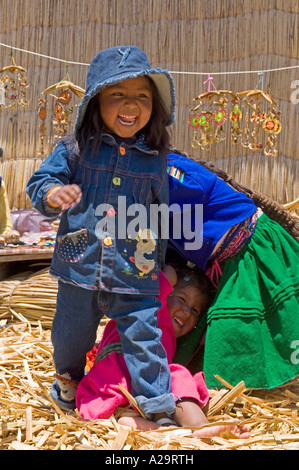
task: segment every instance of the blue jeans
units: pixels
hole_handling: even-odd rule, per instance
[[[162,306],[156,296],[150,296],[126,294],[117,294],[99,290],[89,290],[67,283],[60,281],[57,298],[57,307],[52,327],[52,341],[54,349],[53,357],[56,371],[59,375],[68,373],[73,381],[79,381],[83,378],[86,361],[86,354],[95,344],[97,328],[101,319],[104,315],[116,321],[117,329],[120,336],[124,356],[132,381],[132,393],[138,404],[147,417],[151,418],[153,413],[164,412],[170,416],[175,410],[175,402],[171,388],[171,378],[165,350],[161,342],[161,331],[158,325],[158,309]]]

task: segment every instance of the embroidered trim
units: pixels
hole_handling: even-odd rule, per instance
[[[217,258],[220,263],[222,263],[227,259],[237,254],[241,249],[248,239],[252,234],[256,226],[258,215],[256,211],[253,215],[244,221],[237,225],[231,228],[229,232],[222,245],[218,249],[214,255],[212,259]]]
[[[95,359],[94,364],[95,364],[101,360],[102,359],[108,356],[112,353],[115,352],[118,354],[122,354],[121,342],[115,342],[113,343],[107,344],[104,348],[100,350]]]
[[[259,211],[258,209],[255,213],[244,221],[232,227],[229,231],[222,245],[218,249],[213,256],[210,261],[210,267],[206,271],[206,273],[215,287],[218,288],[222,272],[220,265],[224,263],[228,259],[237,254],[245,244],[254,231],[256,226],[257,221],[260,215]]]
[[[167,172],[168,174],[176,179],[177,179],[181,182],[183,182],[184,181],[185,173],[180,169],[173,166],[167,166]]]

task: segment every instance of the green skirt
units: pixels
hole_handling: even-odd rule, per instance
[[[234,386],[242,380],[247,388],[255,388],[269,389],[278,386],[299,375],[299,245],[280,225],[263,214],[259,219],[253,235],[237,255],[226,261],[222,267],[223,271],[216,297],[206,316],[202,318],[199,326],[187,336],[179,341],[175,360],[188,366],[193,373],[201,369],[205,374],[206,383],[209,388],[222,388],[221,382],[216,379],[216,374]],[[205,345],[200,348],[204,331],[205,333]]]

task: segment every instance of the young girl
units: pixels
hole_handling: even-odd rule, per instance
[[[159,275],[161,308],[158,313],[159,325],[162,331],[162,342],[166,350],[172,379],[172,391],[176,399],[176,408],[173,419],[162,417],[155,422],[145,419],[139,414],[121,417],[119,422],[134,428],[143,430],[156,429],[163,425],[202,426],[208,422],[202,408],[208,403],[209,395],[202,372],[192,375],[184,366],[172,363],[176,347],[176,339],[183,336],[196,327],[199,317],[206,311],[212,300],[212,291],[211,284],[206,276],[198,270],[193,270],[187,267],[179,269],[167,265]],[[84,419],[93,419],[110,418],[118,407],[130,406],[130,401],[119,388],[120,383],[126,390],[131,391],[131,379],[122,354],[119,337],[114,320],[110,320],[105,327],[98,349],[94,365],[78,385],[76,396],[77,407],[79,412]],[[207,431],[217,435],[224,430],[222,426],[195,431],[195,435],[207,435]],[[228,427],[240,436],[247,432],[247,429],[233,425]]]
[[[115,47],[102,51],[92,59],[87,75],[86,92],[79,106],[73,136],[61,142],[29,180],[27,190],[33,205],[42,213],[48,216],[62,212],[50,273],[59,278],[56,313],[52,327],[53,356],[57,374],[77,383],[83,378],[86,353],[93,347],[99,322],[104,314],[115,320],[121,341],[124,357],[132,378],[132,392],[145,415],[152,417],[161,411],[170,416],[175,409],[175,401],[171,389],[170,375],[166,354],[160,339],[161,333],[157,324],[157,314],[160,304],[156,296],[159,292],[159,268],[163,265],[167,241],[159,239],[159,233],[151,233],[149,219],[151,204],[168,204],[169,193],[166,166],[166,154],[169,147],[169,138],[166,127],[173,122],[175,103],[173,80],[168,71],[151,68],[145,53],[135,46]],[[75,407],[75,388],[58,379],[52,387],[52,396],[62,408],[71,409]],[[146,209],[139,218],[136,229],[136,213],[141,207]]]
[[[203,369],[208,388],[218,388],[222,385],[214,376],[218,375],[233,385],[244,379],[247,388],[273,388],[299,375],[298,345],[299,337],[299,309],[298,304],[299,282],[299,246],[296,240],[296,219],[281,210],[280,217],[287,220],[288,229],[295,233],[294,238],[278,223],[266,215],[269,205],[263,195],[253,194],[249,198],[231,178],[226,182],[204,164],[174,153],[168,155],[168,166],[170,190],[170,205],[174,203],[181,205],[188,202],[192,205],[192,224],[195,219],[195,205],[201,203],[203,207],[203,220],[197,226],[202,238],[202,245],[200,249],[186,249],[185,240],[172,237],[171,244],[175,251],[205,271],[218,288],[216,297],[207,314]],[[178,346],[176,361],[188,365],[192,371],[203,370],[201,361],[203,330],[197,329],[189,334]],[[275,215],[273,200],[271,204],[271,217]],[[263,212],[259,207],[262,203]]]

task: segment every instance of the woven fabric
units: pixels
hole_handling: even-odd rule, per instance
[[[227,260],[223,267],[223,272],[216,298],[207,315],[207,327],[204,354],[204,370],[207,386],[211,388],[221,388],[221,383],[213,376],[218,375],[234,386],[243,379],[247,388],[273,388],[286,382],[299,374],[299,307],[298,303],[299,291],[299,244],[283,230],[279,224],[262,215],[257,223],[256,230],[248,242],[237,255]],[[181,357],[175,357],[183,363],[187,362],[196,349],[202,332],[195,333],[188,338],[188,358],[181,350]],[[200,359],[196,358],[199,365]]]
[[[122,354],[122,350],[121,343],[119,340],[119,342],[115,342],[110,344],[108,344],[99,351],[95,359],[94,364],[95,364],[101,360],[102,359],[108,356],[112,353],[114,352],[118,354]]]

